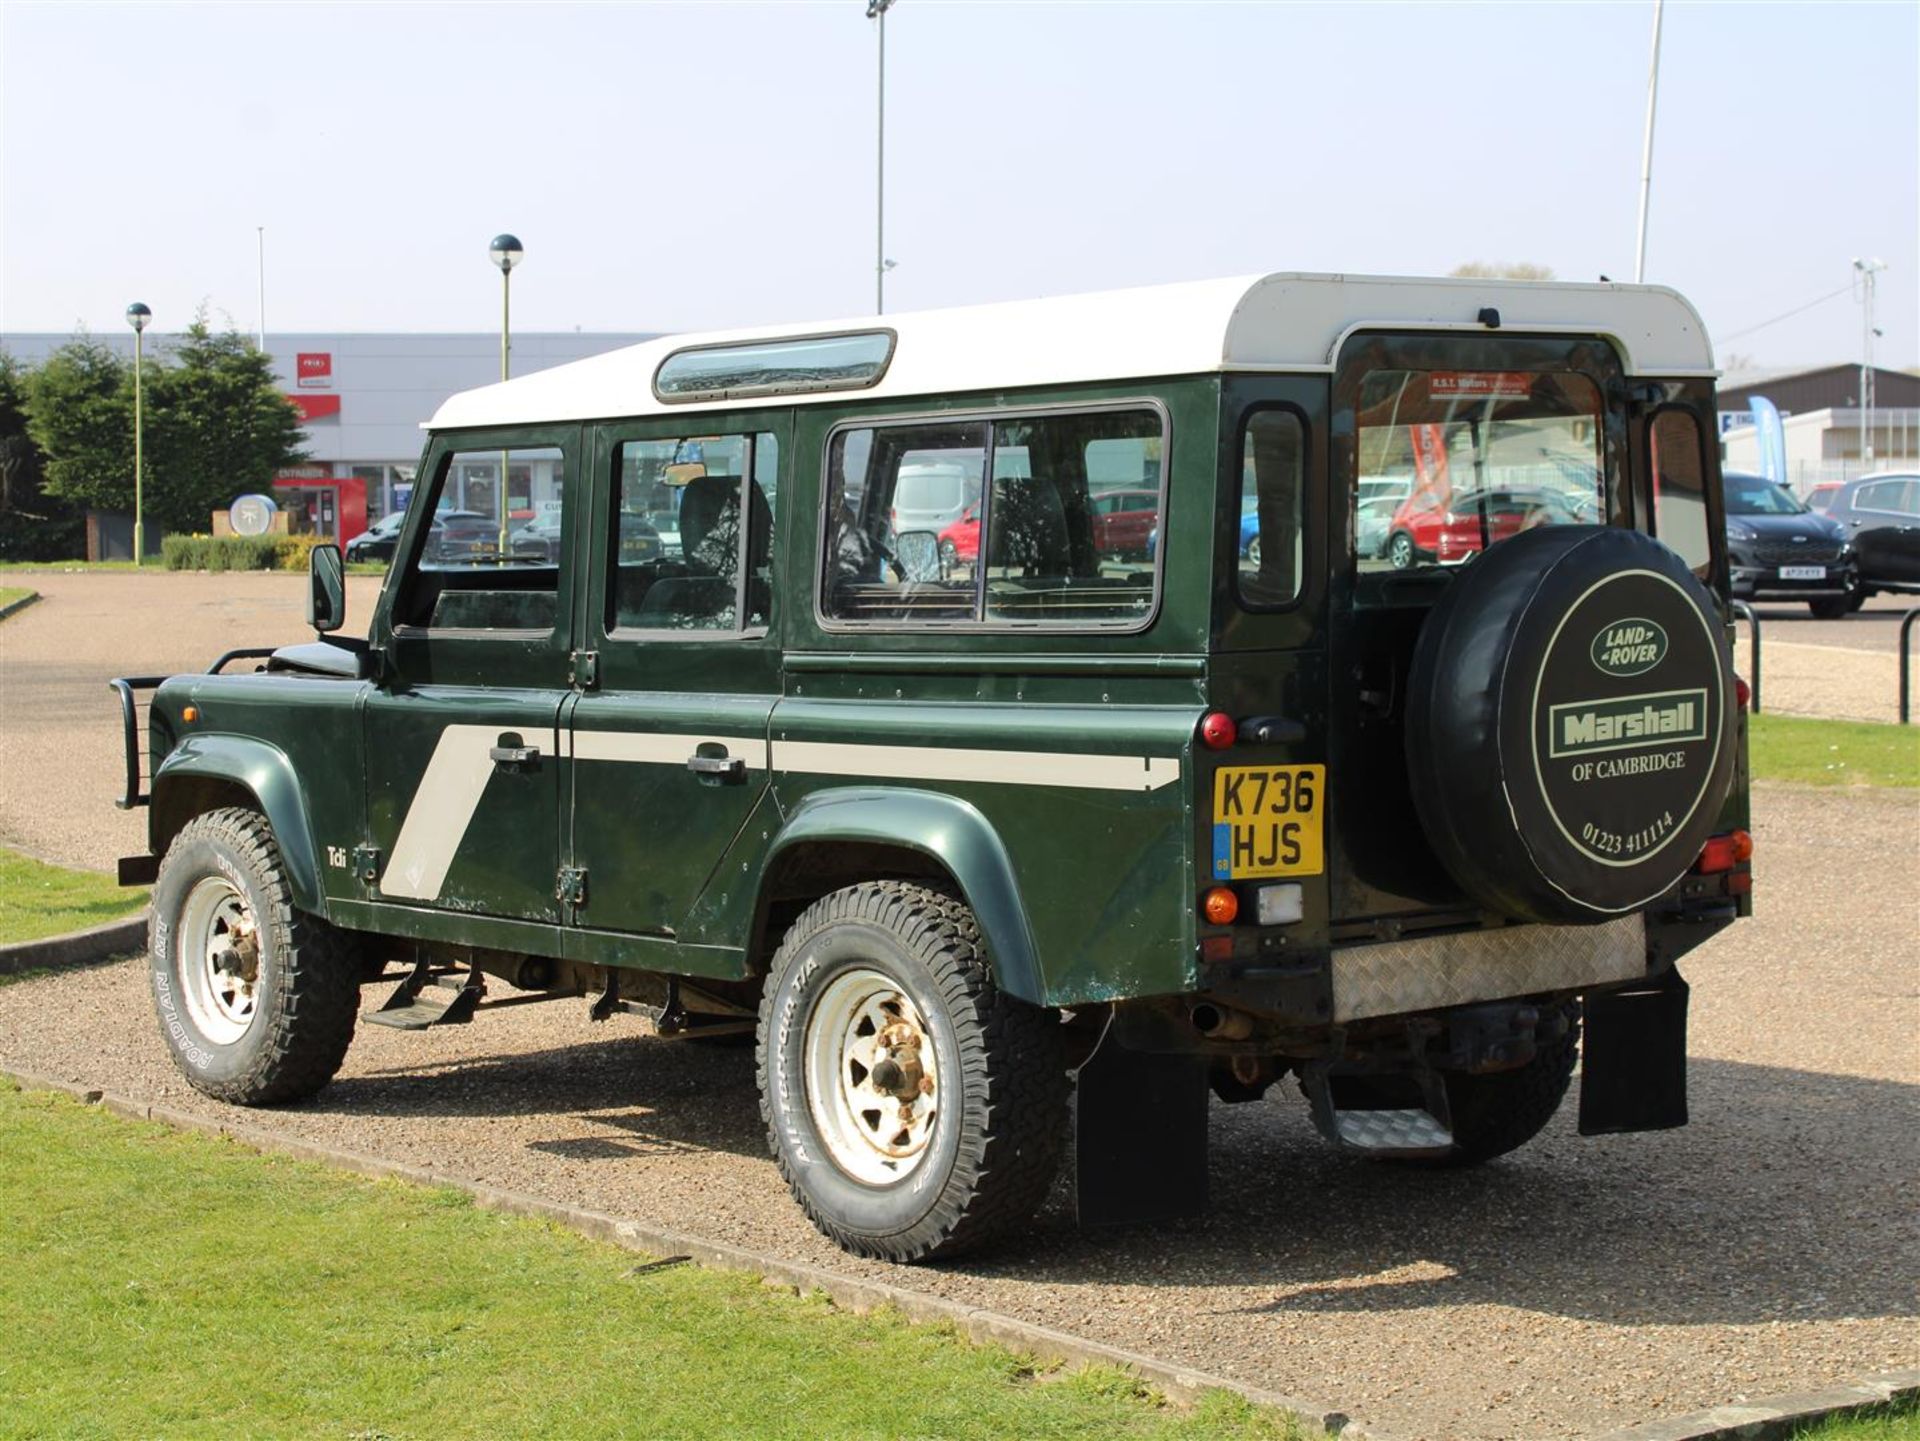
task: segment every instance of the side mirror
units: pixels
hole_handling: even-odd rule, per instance
[[[894,541],[894,551],[905,580],[915,582],[939,580],[943,578],[937,537],[933,531],[906,531],[897,535]]]
[[[339,630],[345,622],[346,608],[343,561],[339,546],[332,544],[314,546],[310,554],[310,583],[306,609],[307,621],[317,633],[325,634]]]

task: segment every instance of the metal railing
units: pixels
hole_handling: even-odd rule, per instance
[[[1906,725],[1911,723],[1911,699],[1910,695],[1911,659],[1909,642],[1913,626],[1920,617],[1920,605],[1905,611],[1900,624],[1898,640],[1899,650],[1899,724]]]
[[[1747,602],[1736,599],[1731,602],[1731,608],[1735,615],[1744,620],[1749,627],[1750,679],[1749,713],[1758,714],[1761,710],[1761,624],[1752,606]]]

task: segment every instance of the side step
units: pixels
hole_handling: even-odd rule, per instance
[[[1448,1154],[1454,1143],[1443,1079],[1430,1069],[1392,1077],[1339,1074],[1323,1064],[1308,1066],[1302,1076],[1316,1127],[1324,1137],[1342,1148],[1376,1156],[1437,1158]]]
[[[363,1012],[361,1018],[365,1022],[408,1031],[423,1030],[436,1025],[469,1023],[485,992],[484,978],[477,965],[461,980],[449,972],[437,973],[423,960],[417,963],[384,1004],[377,1009]],[[429,988],[454,991],[452,997],[445,1001],[421,999],[421,992]]]

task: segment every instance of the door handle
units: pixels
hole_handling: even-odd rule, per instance
[[[509,768],[537,763],[540,757],[539,747],[519,745],[495,745],[489,749],[489,757],[496,766]]]
[[[700,755],[696,753],[688,758],[686,764],[688,769],[697,775],[710,776],[731,780],[743,778],[745,771],[745,760],[741,757]]]

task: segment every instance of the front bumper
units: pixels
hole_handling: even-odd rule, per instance
[[[1733,597],[1744,600],[1803,600],[1849,596],[1859,585],[1856,564],[1851,560],[1808,563],[1825,570],[1824,576],[1816,578],[1782,576],[1780,566],[1746,565],[1730,557],[1730,578]]]

